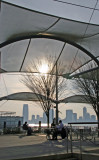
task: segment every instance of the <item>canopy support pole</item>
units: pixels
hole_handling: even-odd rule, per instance
[[[57,62],[56,63],[56,124],[58,124],[58,75]]]

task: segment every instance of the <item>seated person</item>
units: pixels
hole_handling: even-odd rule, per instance
[[[28,130],[28,125],[26,121],[23,125],[23,129],[26,130]]]
[[[55,128],[56,124],[56,119],[54,117],[52,124],[51,123],[51,128]]]
[[[23,125],[23,129],[26,130],[27,130],[27,135],[31,135],[32,131],[31,127],[28,126],[28,125],[26,121]]]
[[[65,129],[64,130],[64,126],[61,119],[60,121],[59,119],[59,125],[57,125],[54,132],[53,133],[53,139],[57,140],[57,135],[60,134],[61,134],[61,135],[63,139],[63,132]]]

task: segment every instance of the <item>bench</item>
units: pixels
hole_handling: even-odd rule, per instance
[[[48,140],[52,140],[53,138],[53,134],[55,130],[55,128],[48,128],[45,130],[46,136],[47,141]],[[65,128],[63,128],[61,132],[62,133],[60,133],[57,135],[61,137],[61,139],[65,139],[63,138],[67,137],[68,134]]]

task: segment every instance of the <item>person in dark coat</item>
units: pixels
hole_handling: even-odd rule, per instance
[[[29,127],[26,121],[23,125],[23,129],[26,130],[27,130],[27,135],[31,135],[32,134],[32,130],[31,127]]]
[[[53,140],[57,140],[57,135],[60,134],[63,140],[66,136],[66,130],[65,132],[64,126],[61,119],[60,121],[59,119],[59,126],[58,124],[55,128],[55,131],[53,133]]]

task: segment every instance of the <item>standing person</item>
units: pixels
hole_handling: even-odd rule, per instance
[[[59,119],[59,126],[58,124],[55,128],[55,131],[53,133],[53,139],[56,140],[57,140],[57,135],[60,134],[62,135],[62,132],[64,128],[64,126],[61,119],[60,121]]]

